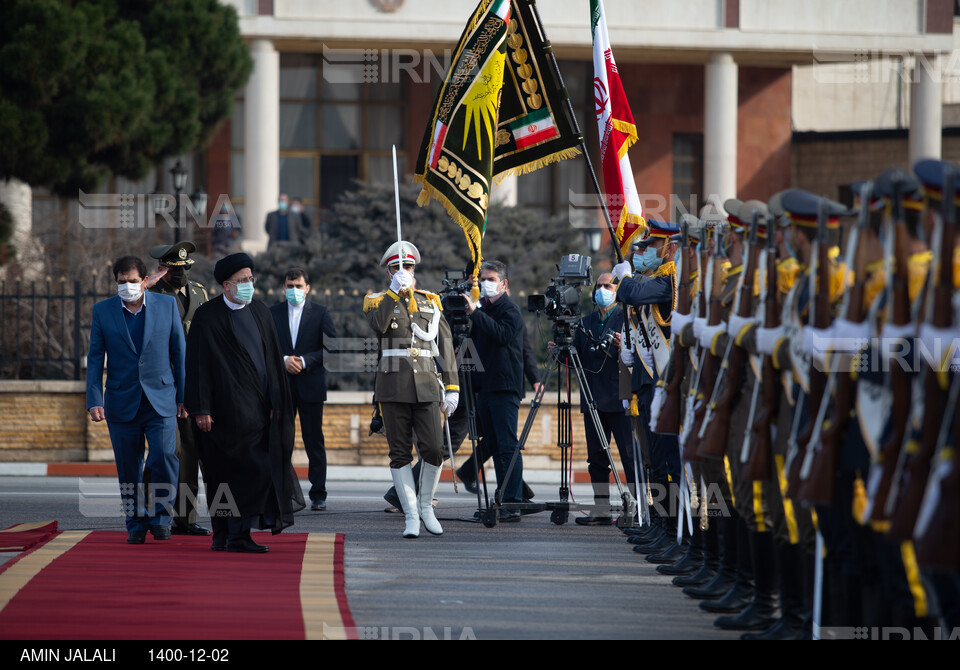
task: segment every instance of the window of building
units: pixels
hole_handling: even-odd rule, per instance
[[[357,181],[392,182],[392,149],[395,144],[401,166],[406,152],[404,144],[404,87],[402,82],[357,81],[360,73],[347,70],[332,75],[324,69],[332,66],[318,54],[283,53],[280,58],[279,145],[279,191],[302,199],[308,216],[322,225],[324,211],[332,206],[344,192],[354,189]],[[231,126],[231,191],[239,212],[245,197],[243,181],[245,105],[242,94],[235,102]]]
[[[686,212],[697,215],[703,203],[703,134],[684,134],[678,133],[673,135],[673,159],[672,192],[674,197],[669,209],[674,221],[680,220],[680,214]]]
[[[554,163],[533,172],[518,177],[517,204],[539,211],[545,216],[553,216],[569,210],[572,199],[576,205],[586,198],[595,198],[584,158],[579,157]],[[595,169],[599,169],[596,160],[596,123],[594,119],[592,93],[593,74],[591,61],[559,61],[558,65],[569,94],[580,129],[587,139],[586,143],[594,160]]]

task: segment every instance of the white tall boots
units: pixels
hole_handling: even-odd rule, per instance
[[[443,530],[435,515],[432,502],[439,482],[442,466],[434,466],[422,461],[420,475],[420,487],[419,496],[417,496],[411,464],[398,469],[391,469],[394,485],[405,516],[405,528],[402,537],[409,538],[415,538],[419,536],[420,525],[421,519],[427,531],[435,535],[441,535]]]
[[[432,502],[439,482],[442,466],[435,466],[422,461],[420,474],[421,478],[419,494],[419,514],[427,531],[435,535],[441,535],[443,530],[435,515]]]
[[[420,517],[418,511],[418,502],[412,470],[412,466],[408,464],[400,469],[391,469],[395,488],[405,516],[405,528],[403,534],[403,538],[415,538],[419,536],[420,524]]]

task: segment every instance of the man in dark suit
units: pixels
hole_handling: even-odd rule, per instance
[[[87,364],[86,395],[89,414],[95,423],[106,419],[116,462],[129,544],[143,544],[148,529],[157,541],[170,539],[171,512],[177,488],[178,462],[176,454],[176,419],[188,416],[184,406],[185,340],[175,298],[154,293],[147,299],[144,291],[149,284],[145,263],[137,257],[125,256],[115,262],[113,268],[118,295],[94,304]],[[105,394],[103,378],[105,356],[109,358]],[[150,447],[144,465],[144,439]]]
[[[292,268],[286,273],[284,284],[286,301],[271,307],[287,374],[295,404],[300,417],[302,438],[309,462],[308,476],[310,483],[311,510],[322,511],[326,509],[326,458],[322,426],[323,404],[326,399],[325,371],[323,362],[324,348],[330,346],[330,341],[324,342],[324,337],[336,339],[336,331],[328,309],[319,303],[305,299],[310,291],[306,272],[301,268]]]
[[[265,228],[269,238],[268,246],[278,242],[292,242],[298,244],[303,244],[310,232],[309,223],[305,221],[301,213],[291,211],[289,207],[289,200],[287,194],[283,193],[279,197],[277,210],[268,213],[265,224]]]

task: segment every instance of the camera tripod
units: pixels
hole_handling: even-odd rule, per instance
[[[503,479],[502,486],[497,491],[492,505],[483,506],[478,493],[478,512],[482,522],[487,528],[496,526],[501,509],[515,510],[525,514],[551,510],[551,521],[558,526],[568,522],[570,512],[592,508],[593,506],[569,502],[570,482],[568,476],[568,466],[572,444],[572,426],[570,368],[575,370],[582,394],[586,401],[591,423],[607,456],[623,506],[623,513],[616,524],[621,528],[631,525],[637,510],[637,504],[632,494],[622,484],[607,440],[604,436],[601,421],[578,353],[573,344],[573,329],[581,326],[559,321],[554,327],[555,347],[543,372],[515,451]],[[562,392],[558,385],[558,433],[557,446],[561,452],[561,480],[559,490],[559,502],[531,503],[502,502],[503,486],[509,481],[517,462],[520,452],[524,448],[542,401],[548,376],[555,370],[559,380],[561,373],[561,363],[566,369],[564,384],[566,396],[564,401],[560,395]],[[484,479],[484,496],[487,488]]]

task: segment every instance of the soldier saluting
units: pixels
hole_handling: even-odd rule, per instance
[[[389,247],[379,264],[386,268],[391,287],[386,292],[367,294],[363,309],[372,328],[377,335],[380,355],[375,386],[375,398],[380,406],[388,443],[391,474],[405,517],[404,538],[418,537],[421,518],[427,531],[439,536],[443,531],[433,511],[432,500],[438,484],[443,460],[441,410],[449,416],[456,409],[459,398],[458,376],[449,326],[441,314],[441,303],[439,295],[416,289],[415,267],[420,261],[419,250],[409,242],[398,241]],[[422,465],[418,496],[411,465],[414,432]]]
[[[158,270],[165,273],[149,290],[176,298],[185,336],[189,333],[190,325],[197,308],[209,298],[204,285],[189,279],[190,267],[196,262],[188,255],[196,251],[195,245],[188,240],[172,245],[158,245],[151,248],[150,256],[158,260]],[[191,426],[191,419],[178,419],[178,431],[176,451],[180,464],[176,507],[171,529],[171,534],[209,535],[211,531],[196,523],[196,504],[198,493],[199,460]]]

